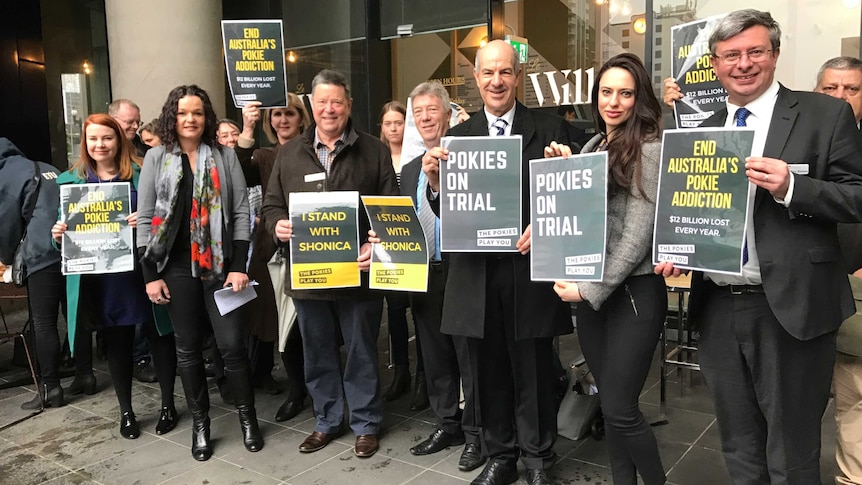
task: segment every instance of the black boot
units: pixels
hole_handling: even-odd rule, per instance
[[[281,422],[289,420],[298,415],[304,408],[304,401],[307,394],[305,386],[303,355],[300,347],[299,351],[289,352],[287,348],[281,355],[284,368],[289,380],[288,396],[284,403],[278,408],[275,418],[276,422]]]
[[[410,390],[411,377],[409,369],[409,365],[403,364],[395,365],[395,371],[393,379],[388,388],[382,396],[382,400],[385,402],[393,401]]]
[[[256,452],[261,450],[265,444],[259,428],[254,405],[254,395],[251,380],[251,376],[247,369],[239,371],[232,371],[225,369],[227,381],[235,400],[240,425],[243,435],[243,441],[246,449],[251,452]]]
[[[76,374],[73,381],[67,390],[69,395],[79,395],[81,394],[92,395],[96,393],[97,382],[92,370],[88,373],[80,374]]]
[[[410,403],[410,409],[415,411],[424,410],[429,406],[429,400],[427,390],[427,386],[424,372],[417,372],[414,379],[414,388],[412,397]]]
[[[208,414],[210,404],[204,368],[203,364],[192,367],[178,367],[186,398],[188,407],[193,419],[192,432],[192,443],[191,450],[193,458],[198,461],[206,461],[211,457],[213,452],[210,440],[210,421]]]
[[[41,382],[39,388],[39,393],[30,401],[24,403],[19,407],[23,410],[35,410],[53,407],[62,407],[65,403],[63,389],[58,382],[51,385]]]

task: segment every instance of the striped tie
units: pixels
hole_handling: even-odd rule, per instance
[[[747,117],[752,113],[750,111],[743,107],[737,110],[735,114],[735,121],[737,127],[747,127],[746,121]],[[747,244],[747,237],[745,243],[744,241],[742,260],[743,266],[748,262],[749,256]]]
[[[417,207],[419,220],[423,230],[428,250],[428,256],[429,260],[438,260],[436,248],[436,216],[431,208],[429,203],[426,198],[426,189],[427,179],[424,172],[420,170],[417,192]]]
[[[505,134],[505,130],[508,124],[508,122],[501,118],[499,118],[494,121],[495,122],[491,125],[498,130],[497,131],[496,136],[501,136]]]

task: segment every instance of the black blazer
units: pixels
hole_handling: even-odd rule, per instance
[[[780,159],[789,164],[807,165],[809,174],[794,174],[794,190],[789,208],[775,202],[766,190],[757,187],[753,212],[753,224],[764,290],[771,309],[782,326],[797,339],[808,340],[836,330],[844,319],[855,312],[855,306],[843,266],[836,230],[836,223],[862,221],[862,144],[849,103],[817,93],[791,91],[781,85],[762,156]],[[701,310],[702,273],[696,273],[693,279],[690,312],[692,320],[696,322]],[[723,127],[728,113],[724,108],[705,121],[701,127]]]
[[[447,280],[443,306],[442,333],[478,338],[484,337],[486,290],[486,261],[490,256],[480,253],[448,253]],[[561,301],[553,290],[553,284],[546,282],[531,282],[530,277],[530,254],[511,253],[514,265],[515,303],[515,323],[516,339],[548,337],[570,333],[573,329],[569,304]],[[529,160],[544,157],[544,148],[553,141],[567,144],[570,142],[564,120],[557,116],[530,110],[516,101],[516,109],[512,126],[512,134],[522,134],[522,198],[524,202],[522,213],[522,229],[526,228],[530,221],[529,190]],[[483,109],[467,121],[450,129],[448,136],[488,136],[488,122]],[[434,211],[439,213],[439,198],[431,201]],[[411,182],[403,181],[405,187]]]

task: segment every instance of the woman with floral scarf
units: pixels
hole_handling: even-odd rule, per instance
[[[210,324],[225,364],[227,381],[235,400],[246,449],[252,452],[261,450],[264,443],[258,426],[250,378],[245,329],[237,310],[222,316],[215,305],[214,292],[226,286],[238,292],[248,288],[246,262],[249,246],[249,214],[246,186],[240,165],[232,149],[219,146],[216,141],[217,118],[207,93],[195,84],[174,88],[168,96],[159,119],[159,133],[162,145],[147,152],[140,177],[137,244],[150,301],[167,308],[174,326],[178,368],[192,419],[192,456],[200,462],[211,458],[209,400],[201,345]]]

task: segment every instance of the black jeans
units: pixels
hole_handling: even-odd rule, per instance
[[[618,485],[633,485],[637,483],[636,473],[640,473],[645,485],[661,484],[665,482],[665,475],[654,434],[638,406],[638,398],[644,385],[667,311],[667,295],[664,281],[659,275],[629,276],[610,296],[597,312],[584,303],[577,306],[577,328],[581,346],[588,365],[596,380],[606,427],[610,459],[614,483]]]
[[[167,306],[173,325],[178,367],[192,367],[204,365],[202,353],[204,340],[207,336],[211,324],[217,347],[224,361],[224,368],[230,372],[248,372],[249,363],[246,345],[247,339],[245,325],[241,324],[241,311],[234,311],[224,316],[220,315],[215,303],[213,293],[223,287],[223,281],[204,281],[191,275],[190,259],[178,258],[182,260],[169,262],[163,274],[163,278],[170,292],[171,300]]]
[[[28,275],[27,284],[35,336],[36,355],[39,366],[42,381],[52,387],[59,384],[59,363],[61,351],[58,329],[58,315],[61,302],[65,310],[65,279],[61,273],[60,262]],[[90,332],[82,331],[77,333],[79,337],[75,347],[79,349],[88,343],[86,338],[90,337]]]

